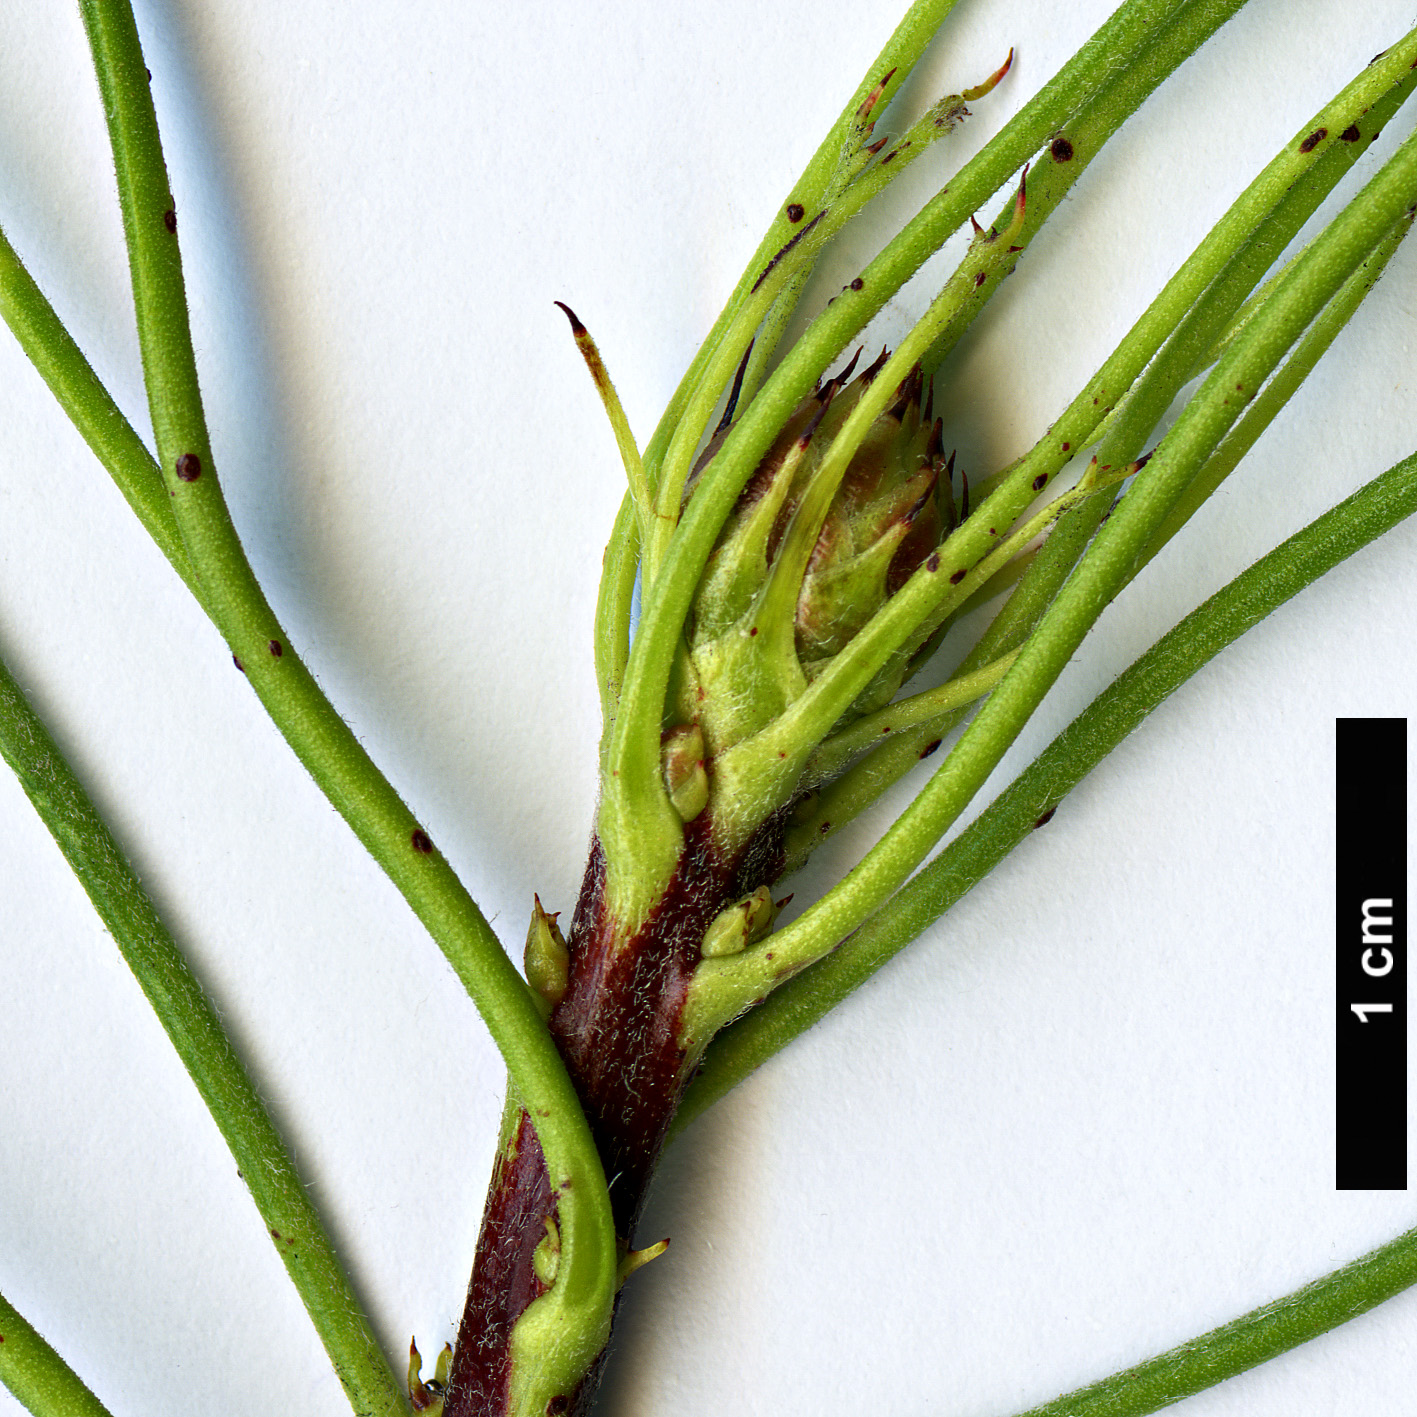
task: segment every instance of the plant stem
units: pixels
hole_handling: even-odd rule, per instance
[[[1367,70],[1304,126],[1305,134],[1342,123],[1343,140],[1324,147],[1318,160],[1282,189],[1272,181],[1273,162],[1256,184],[1279,194],[1271,213],[1224,259],[1225,247],[1207,252],[1204,242],[1193,258],[1220,272],[1202,294],[1194,294],[1184,318],[1108,418],[1096,459],[1100,466],[1122,466],[1139,455],[1158,420],[1192,374],[1201,351],[1225,348],[1263,302],[1255,296],[1237,317],[1245,297],[1326,196],[1408,98],[1417,82],[1417,36],[1414,32],[1387,53],[1385,81],[1397,76],[1384,93]],[[1198,507],[1266,427],[1374,282],[1382,264],[1377,251],[1363,269],[1372,272],[1365,283],[1357,272],[1203,469],[1138,562],[1138,570]],[[1036,625],[1103,519],[1108,503],[1099,500],[1074,509],[1063,519],[1022,575],[1021,582],[959,668],[968,673],[1018,647]],[[820,844],[845,826],[915,765],[924,749],[955,727],[963,715],[958,712],[876,750],[823,789],[814,806],[787,835],[788,871],[797,869]],[[1159,332],[1152,314],[1169,292],[1164,292],[1127,338],[1149,329],[1154,339]],[[1188,261],[1171,285],[1192,293],[1196,281]],[[1040,449],[1057,434],[1053,430],[1020,462],[1034,468]],[[1000,486],[1020,463],[989,480]],[[1061,451],[1071,455],[1085,444],[1064,442]],[[1041,464],[1045,476],[1062,458]],[[1087,406],[1081,394],[1068,413]],[[1119,365],[1121,348],[1103,368]],[[922,650],[910,672],[927,657]],[[1068,414],[1061,422],[1076,432]],[[1249,202],[1249,190],[1236,206]],[[1100,373],[1093,385],[1106,385]]]
[[[160,466],[182,537],[208,597],[208,611],[282,734],[433,935],[481,1012],[538,1135],[558,1205],[562,1256],[556,1284],[537,1302],[553,1336],[540,1355],[539,1379],[548,1385],[547,1400],[573,1384],[608,1336],[616,1266],[614,1235],[602,1168],[572,1084],[529,992],[479,910],[441,854],[329,703],[293,650],[250,569],[221,494],[205,423],[190,334],[174,210],[138,34],[127,0],[81,0],[112,142],[133,280],[135,309]]]
[[[1271,1359],[1367,1311],[1417,1282],[1417,1229],[1413,1229],[1317,1281],[1188,1342],[1090,1386],[1030,1409],[1018,1417],[1143,1417]]]
[[[1414,453],[1276,547],[1187,616],[1102,692],[983,813],[836,950],[778,989],[750,1013],[721,1032],[707,1050],[702,1067],[686,1092],[670,1132],[670,1139],[761,1064],[820,1019],[941,916],[1020,844],[1080,781],[1152,711],[1221,650],[1301,590],[1417,510],[1417,457]]]
[[[141,523],[201,604],[202,592],[181,538],[159,469],[153,457],[107,391],[50,304],[20,260],[4,233],[0,230],[0,315],[96,456],[112,476]]]
[[[34,1327],[4,1295],[0,1293],[0,1380],[37,1417],[113,1417],[108,1409],[91,1393],[81,1377],[34,1331]]]
[[[673,871],[679,846],[677,822],[659,778],[659,740],[666,696],[690,602],[719,531],[748,478],[791,413],[843,347],[940,244],[1042,147],[1068,118],[1135,60],[1146,71],[1148,87],[1157,86],[1185,54],[1162,47],[1166,62],[1150,67],[1151,49],[1170,17],[1187,6],[1157,7],[1129,0],[1098,30],[1049,84],[936,196],[813,323],[740,418],[689,500],[654,584],[645,591],[636,642],[629,656],[618,716],[605,761],[599,831],[606,858],[608,892],[620,915],[634,923],[646,918]],[[1243,0],[1187,0],[1205,20],[1188,37],[1195,47],[1235,12]],[[1144,95],[1125,85],[1128,107],[1114,116],[1119,124]]]
[[[720,1021],[735,1017],[783,979],[833,948],[903,883],[978,790],[1100,614],[1127,579],[1138,556],[1214,448],[1292,344],[1417,197],[1417,138],[1414,134],[1296,262],[1220,360],[1110,518],[1008,672],[926,787],[848,876],[787,927],[770,937],[770,945],[726,960],[706,961],[695,982],[692,1037],[705,1041]]]
[[[279,1255],[306,1308],[356,1413],[395,1417],[408,1411],[400,1384],[388,1366],[287,1150],[208,1000],[79,781],[4,666],[0,662],[0,750],[90,898],[146,996],[229,1147]],[[8,1354],[9,1341],[0,1347],[0,1360]]]
[[[0,1294],[0,1380],[35,1417],[112,1417],[108,1410],[47,1342],[4,1297]]]

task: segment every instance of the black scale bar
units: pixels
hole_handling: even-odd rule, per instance
[[[1336,858],[1335,862],[1336,1064],[1335,1174],[1338,1190],[1403,1190],[1407,1189],[1406,784],[1406,718],[1336,719]]]

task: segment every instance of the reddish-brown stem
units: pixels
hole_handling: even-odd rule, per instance
[[[593,842],[569,941],[569,985],[548,1023],[581,1100],[607,1175],[617,1237],[629,1247],[661,1146],[686,1082],[689,1062],[679,1041],[680,1017],[706,929],[721,909],[782,872],[781,822],[775,819],[762,829],[736,861],[725,861],[713,845],[707,812],[688,826],[678,868],[648,921],[627,939],[606,907],[604,858],[598,841]],[[523,1311],[545,1288],[533,1270],[533,1254],[555,1216],[555,1204],[534,1132],[523,1112],[494,1172],[445,1401],[444,1417],[489,1417],[507,1411],[511,1331]],[[588,1412],[598,1380],[598,1363],[565,1411]]]

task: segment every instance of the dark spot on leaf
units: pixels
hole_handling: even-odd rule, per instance
[[[1034,829],[1040,828],[1046,825],[1053,817],[1056,811],[1056,807],[1051,807],[1035,820]]]
[[[1061,446],[1063,451],[1070,451],[1070,443],[1065,441]]]
[[[1309,153],[1322,141],[1327,137],[1327,129],[1322,127],[1317,129],[1301,142],[1299,151],[1305,154]]]
[[[201,476],[202,466],[199,457],[193,453],[184,453],[177,458],[174,469],[177,477],[181,480],[189,483],[194,482]]]
[[[1032,483],[1033,490],[1038,491],[1042,490],[1048,480],[1048,475],[1045,473],[1037,475]]]
[[[949,580],[952,585],[958,585],[964,578],[967,572],[963,567],[950,574]]]
[[[232,658],[233,663],[237,669],[243,673],[245,673],[244,665],[238,656],[233,653]]]
[[[549,1401],[546,1408],[546,1417],[560,1417],[569,1411],[569,1399],[563,1396],[556,1396]]]
[[[1060,136],[1054,140],[1050,146],[1050,153],[1054,160],[1060,163],[1070,161],[1074,155],[1074,150],[1070,141],[1065,137]]]
[[[274,1239],[279,1240],[282,1238],[279,1231],[272,1227],[269,1232]]]
[[[787,206],[786,210],[786,214],[790,222],[796,223],[801,220],[805,213],[804,207],[801,204],[793,203]]]
[[[860,291],[864,287],[864,282],[859,276],[851,281],[850,288],[854,291]]]
[[[822,834],[827,834],[831,828],[831,824],[829,821],[825,821],[820,824],[819,831]]]
[[[174,209],[168,208],[163,215],[163,223],[167,231],[172,234],[175,234],[177,227],[177,219]]]
[[[987,273],[981,271],[975,276],[974,285],[976,289],[983,285],[987,278]]]
[[[1360,131],[1356,125],[1351,125],[1339,135],[1342,141],[1351,143],[1358,140],[1361,136]]]
[[[754,626],[749,629],[749,636],[753,637],[757,635],[759,631],[759,627]]]
[[[276,658],[280,658],[283,653],[283,647],[280,641],[272,638],[268,643],[268,649],[271,655]]]
[[[421,828],[415,828],[411,834],[410,840],[413,848],[421,854],[432,854],[433,848],[431,840]]]
[[[934,754],[941,747],[942,739],[935,739],[924,747],[919,755],[919,759],[923,760]]]
[[[926,570],[932,573],[938,571],[940,564],[940,558],[938,553],[932,553],[926,563]]]

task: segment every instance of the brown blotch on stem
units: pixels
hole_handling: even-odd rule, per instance
[[[1051,807],[1035,820],[1034,825],[1035,830],[1044,826],[1051,821],[1056,811],[1056,807]]]
[[[162,218],[165,229],[171,234],[175,234],[177,227],[177,220],[175,210],[169,207],[164,213]]]
[[[980,271],[976,276],[974,280],[974,285],[977,290],[980,287],[985,283],[987,276],[986,272]]]
[[[1300,145],[1299,151],[1304,154],[1310,153],[1317,145],[1327,137],[1328,130],[1322,127],[1317,129],[1303,140]]]
[[[272,657],[279,658],[283,655],[283,647],[280,641],[274,639],[268,640],[268,649]]]
[[[805,214],[805,209],[801,204],[795,203],[791,203],[786,208],[786,215],[789,221],[795,224],[801,220]]]
[[[949,578],[951,585],[958,585],[964,578],[966,574],[966,569],[960,568],[951,574]]]
[[[926,563],[926,570],[932,573],[938,571],[940,567],[940,558],[938,553],[932,553],[929,557]]]
[[[1048,474],[1042,473],[1033,479],[1032,486],[1033,490],[1040,491],[1044,488],[1048,480]]]
[[[850,282],[850,289],[854,291],[859,291],[863,289],[864,285],[864,282],[859,276]]]
[[[195,482],[201,476],[202,466],[200,459],[196,453],[184,453],[177,458],[174,469],[176,475],[180,480],[190,483]]]
[[[937,738],[925,746],[919,754],[919,760],[923,760],[934,754],[940,747],[942,743],[942,739]]]
[[[770,260],[751,288],[750,294],[756,293],[774,269],[791,251],[824,217],[825,210],[815,216],[812,221],[798,231]]]
[[[1359,129],[1356,125],[1351,125],[1340,134],[1341,141],[1350,143],[1359,140],[1361,135]]]
[[[411,832],[410,841],[413,849],[421,854],[427,855],[432,854],[434,848],[430,838],[421,828],[416,828]]]
[[[1074,149],[1072,144],[1066,137],[1060,136],[1050,144],[1050,154],[1056,162],[1062,163],[1070,161],[1074,156]]]
[[[232,661],[234,665],[240,672],[245,673],[244,665],[239,657],[233,653],[232,656]]]

